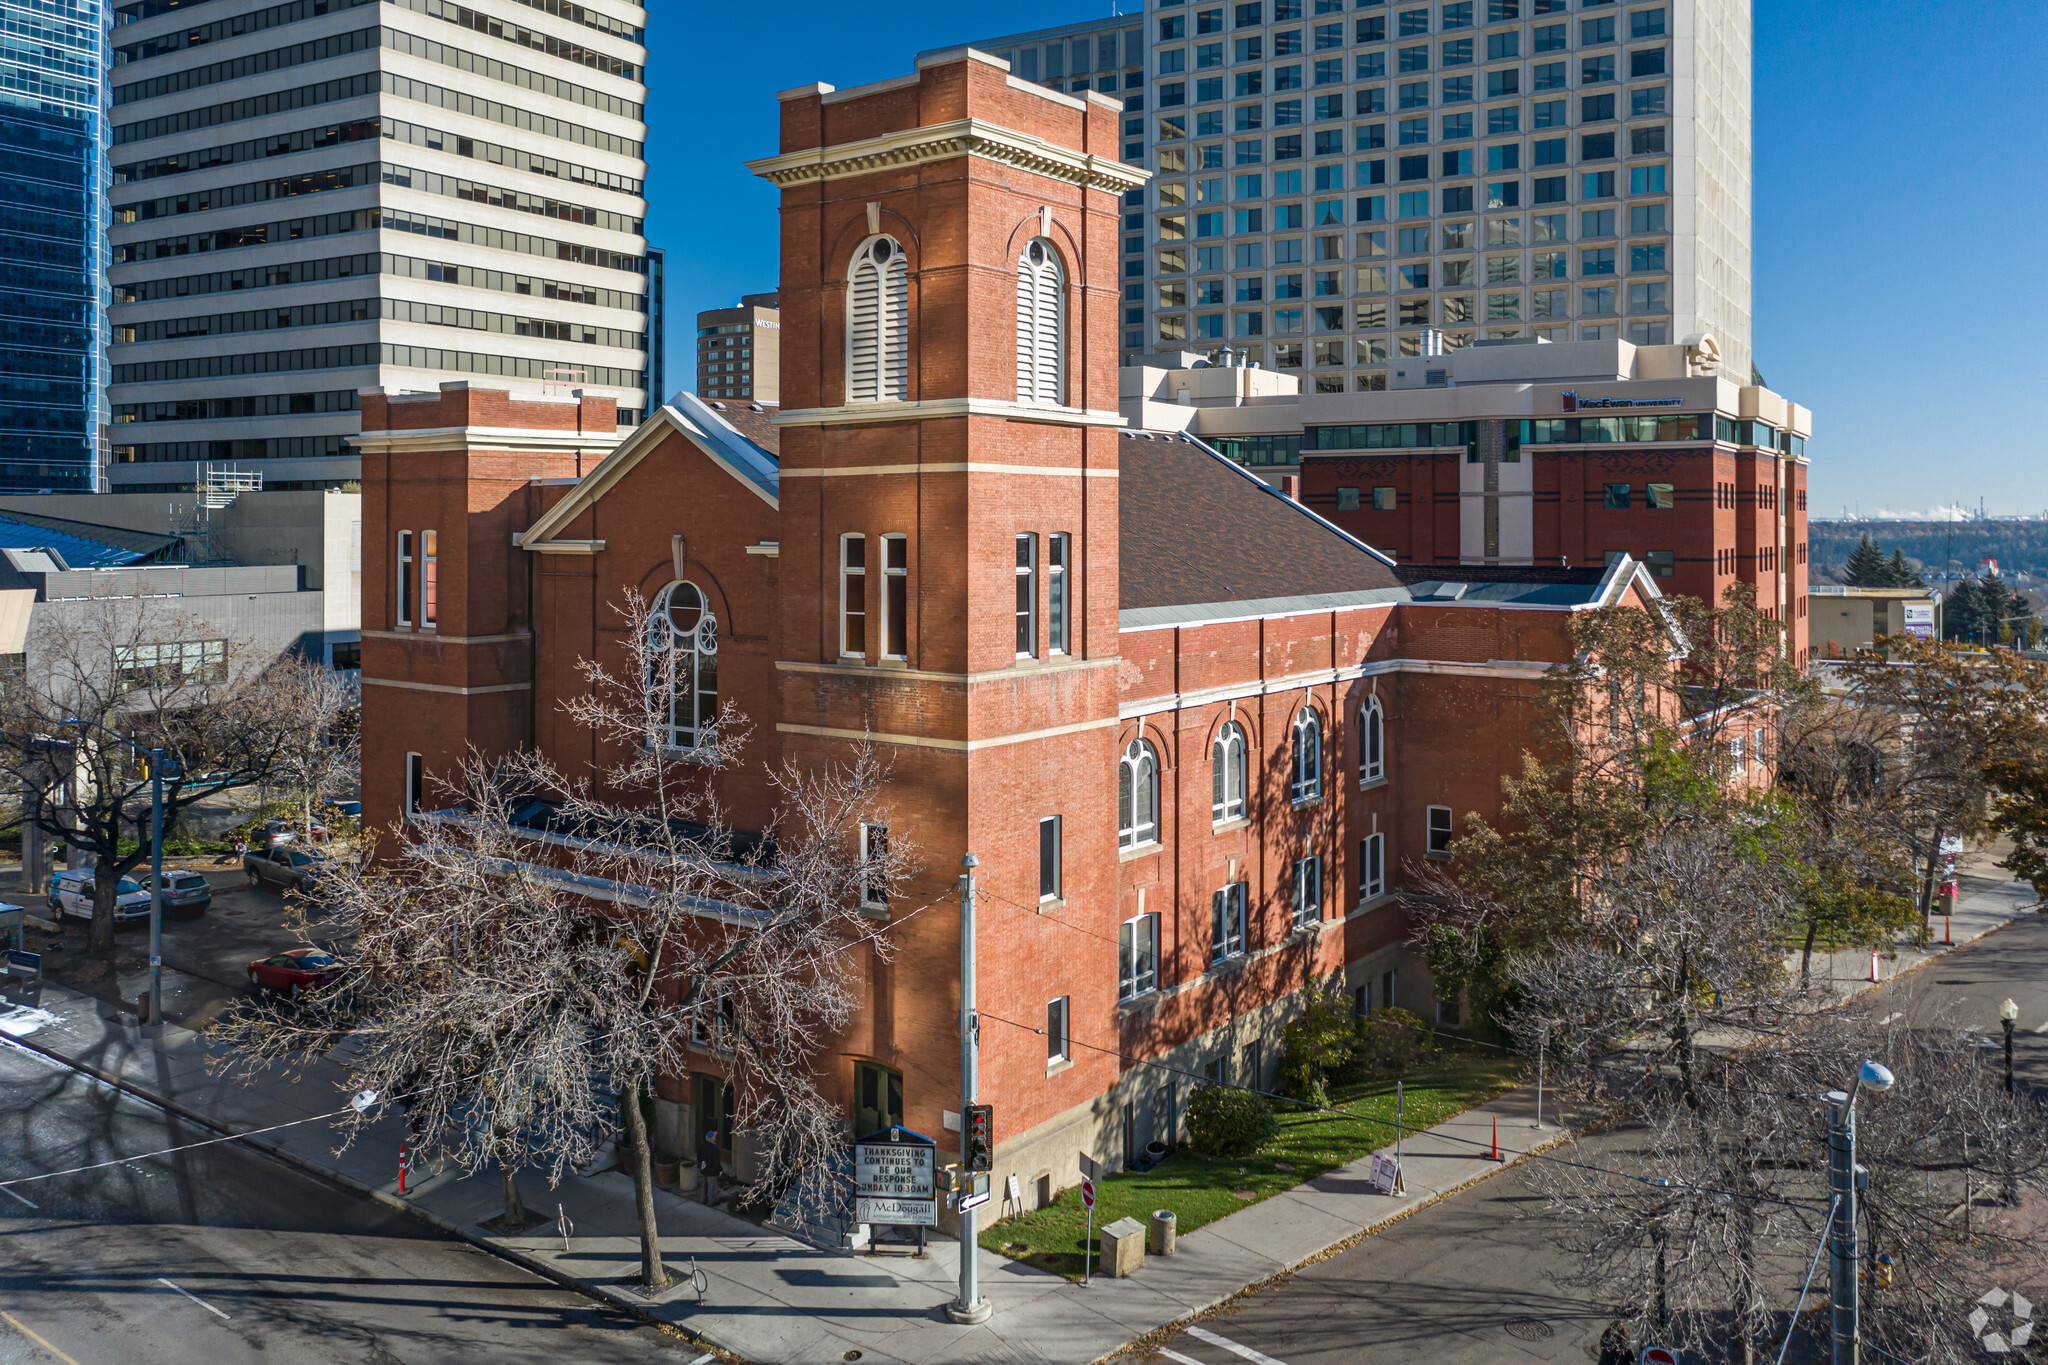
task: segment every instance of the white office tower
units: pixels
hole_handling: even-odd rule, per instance
[[[591,6],[550,0],[302,0],[141,0],[117,7],[113,43],[112,487],[117,490],[190,488],[201,464],[228,461],[263,472],[269,487],[331,487],[356,479],[359,390],[433,390],[447,380],[519,381],[536,391],[584,389],[618,396],[621,424],[635,424],[648,408],[650,289],[644,231],[645,8],[609,0]]]
[[[1496,339],[1626,340],[1655,346],[1711,335],[1725,375],[1751,382],[1751,20],[1748,0],[1447,0],[1149,0],[1143,18],[1149,69],[1144,89],[1126,92],[1127,143],[1140,133],[1152,182],[1126,199],[1123,354],[1242,348],[1258,363],[1299,374],[1310,393],[1384,389],[1389,359]],[[977,44],[1011,60],[1013,73],[1064,89],[1091,38],[1132,24],[1128,16]]]

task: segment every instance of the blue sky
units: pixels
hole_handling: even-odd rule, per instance
[[[1923,511],[1943,504],[2040,515],[2048,509],[2048,257],[2040,244],[2048,217],[2048,181],[2031,162],[2043,115],[2029,78],[2048,66],[2048,29],[2036,0],[1933,1],[1757,0],[1755,46],[1755,360],[1772,388],[1815,410],[1812,513]],[[820,79],[841,88],[910,71],[915,51],[1103,14],[1105,4],[1050,0],[1027,12],[905,0],[887,7],[801,2],[770,10],[658,0],[650,6],[650,240],[668,250],[669,388],[694,383],[694,313],[776,285],[776,193],[740,163],[775,150],[776,90]]]

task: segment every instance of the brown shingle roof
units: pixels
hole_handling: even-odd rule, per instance
[[[1401,584],[1392,567],[1365,546],[1221,456],[1178,436],[1126,432],[1120,443],[1120,610],[1253,601],[1370,590],[1400,590]]]

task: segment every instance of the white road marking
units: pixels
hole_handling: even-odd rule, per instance
[[[2048,1021],[2031,1031],[2037,1034],[2048,1033]]]
[[[707,1352],[701,1355],[688,1364],[690,1365],[703,1365],[716,1359],[715,1354]]]
[[[1899,1013],[1893,1012],[1876,1021],[1876,1026],[1881,1027],[1885,1026],[1902,1017]]]
[[[224,1321],[230,1320],[230,1315],[209,1304],[165,1278],[159,1277],[158,1282],[168,1287],[219,1317]]]
[[[1180,1365],[1203,1365],[1199,1361],[1165,1347],[1161,1347],[1158,1352],[1167,1359],[1176,1362]]]
[[[3,1185],[0,1185],[0,1191],[31,1209],[39,1209],[38,1205]]]
[[[1190,1326],[1187,1330],[1189,1335],[1231,1352],[1257,1365],[1283,1365],[1283,1363],[1258,1351],[1206,1330],[1198,1326]]]

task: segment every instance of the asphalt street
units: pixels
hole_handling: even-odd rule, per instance
[[[1608,1313],[1558,1282],[1569,1267],[1541,1217],[1528,1217],[1539,1203],[1512,1169],[1409,1218],[1337,1256],[1299,1271],[1270,1289],[1243,1297],[1228,1312],[1175,1335],[1153,1358],[1186,1365],[1489,1365],[1525,1361],[1592,1361]],[[1923,1027],[1934,1021],[1978,1034],[1987,1048],[2004,1046],[1998,1003],[2009,996],[2020,1008],[2015,1034],[2015,1075],[2021,1085],[2048,1086],[2048,916],[2032,916],[1933,962],[1855,1005]]]
[[[390,1210],[224,1142],[163,1157],[144,1154],[213,1136],[11,1044],[0,1043],[0,1180],[112,1161],[115,1165],[0,1191],[0,1365],[239,1365],[243,1362],[364,1362],[368,1365],[424,1365],[428,1362],[652,1362],[687,1365],[703,1353]]]

